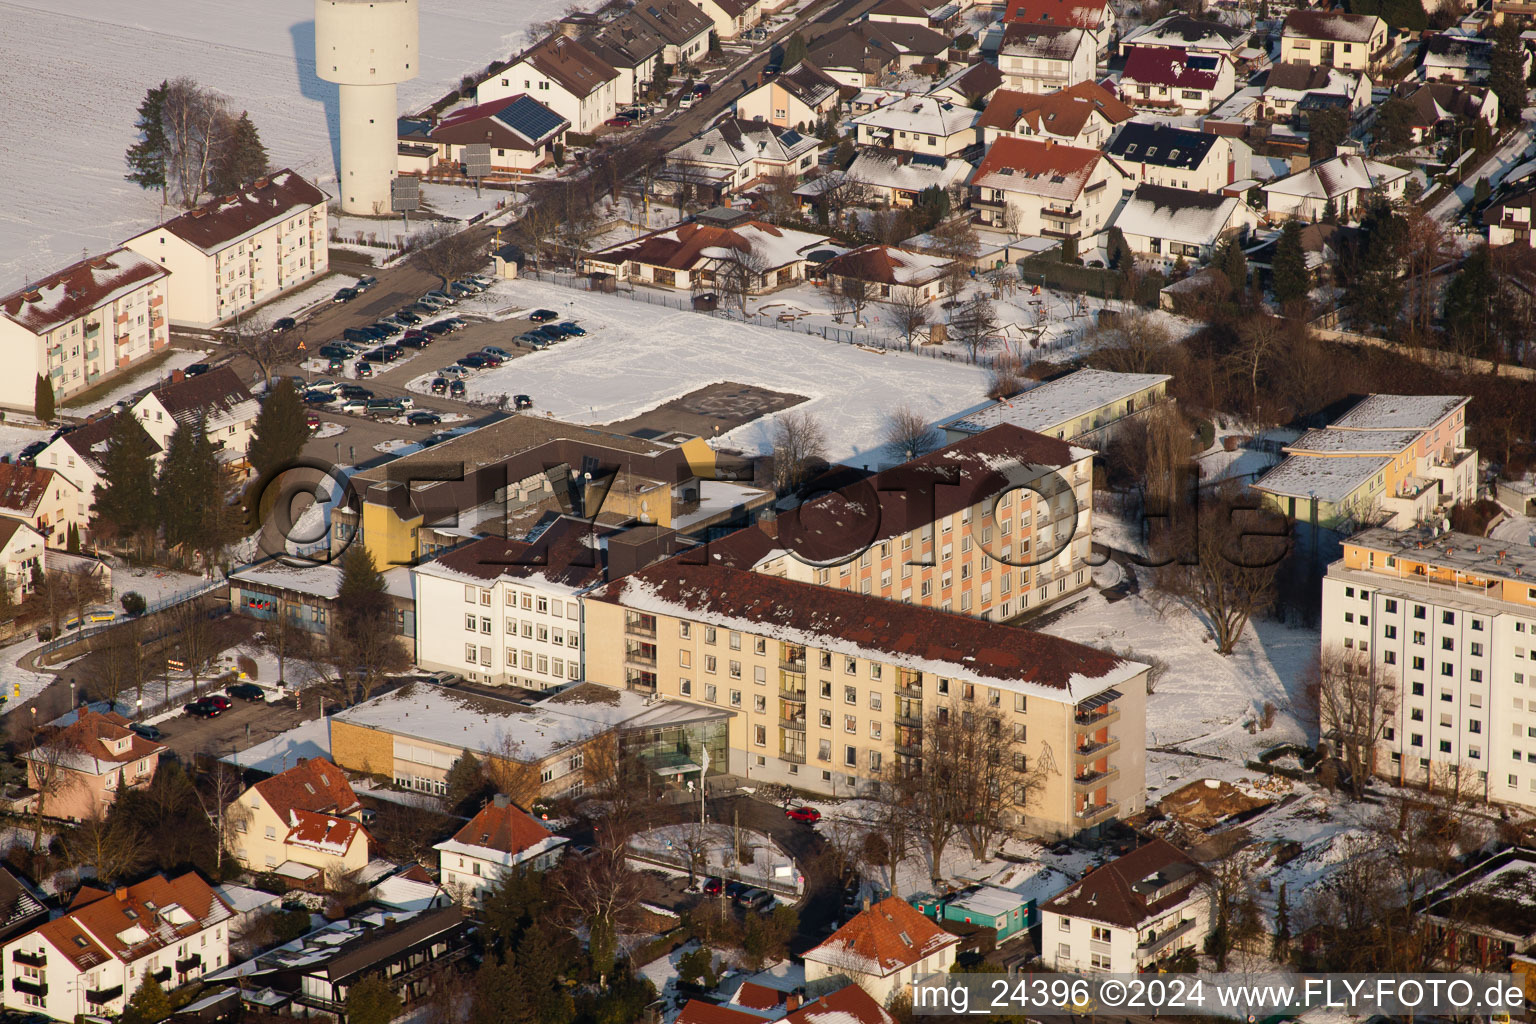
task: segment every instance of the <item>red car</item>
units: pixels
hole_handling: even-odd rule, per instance
[[[723,880],[718,876],[709,876],[704,881],[702,887],[703,893],[707,895],[719,895],[723,889]]]
[[[634,123],[632,119],[622,116],[615,116],[604,121],[605,126],[620,129],[626,129],[632,127]]]
[[[810,824],[818,823],[822,816],[818,810],[812,807],[805,806],[786,810],[786,816],[790,819]]]
[[[222,712],[232,707],[232,703],[230,699],[224,696],[213,695],[202,698]]]
[[[316,413],[309,411],[306,415],[306,425],[308,430],[313,431],[317,431],[321,424],[320,419]]]

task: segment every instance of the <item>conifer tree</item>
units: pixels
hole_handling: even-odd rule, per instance
[[[268,154],[257,129],[246,111],[228,127],[228,137],[211,173],[210,190],[218,194],[238,192],[269,171]]]
[[[254,435],[247,452],[247,458],[259,478],[274,470],[291,464],[298,458],[309,436],[304,407],[290,380],[282,378],[275,384],[262,403],[254,428]]]
[[[168,1017],[172,1011],[170,999],[159,982],[152,973],[146,971],[142,982],[131,998],[122,1016],[122,1020],[127,1024],[153,1024]]]
[[[124,177],[144,189],[159,188],[162,192],[162,202],[166,201],[167,181],[166,166],[169,147],[164,127],[164,107],[169,88],[169,81],[163,81],[160,85],[149,89],[139,107],[136,126],[139,136],[137,141],[130,146],[126,154],[126,161],[130,171]]]
[[[94,490],[93,533],[117,538],[121,543],[132,544],[141,551],[146,541],[153,538],[159,519],[156,495],[153,459],[157,449],[152,439],[131,416],[119,415],[107,442],[101,461],[101,481]]]
[[[39,374],[36,379],[34,394],[34,416],[39,422],[46,423],[53,421],[56,411],[56,402],[54,390],[49,376],[45,374]]]
[[[1299,223],[1293,220],[1287,222],[1283,228],[1276,250],[1272,266],[1273,288],[1277,301],[1284,305],[1306,297],[1310,289],[1304,251],[1301,240],[1302,227]]]
[[[178,424],[169,441],[159,476],[157,490],[161,523],[168,547],[202,554],[205,565],[211,566],[220,550],[232,539],[234,527],[228,496],[229,476],[207,434],[205,417],[199,417]]]

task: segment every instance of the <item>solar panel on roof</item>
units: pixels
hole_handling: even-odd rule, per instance
[[[1187,63],[1189,67],[1196,70],[1207,71],[1215,69],[1219,58],[1214,56],[1206,55],[1189,55],[1187,58]]]
[[[498,117],[515,130],[532,139],[541,139],[558,128],[564,119],[535,100],[525,95],[517,98],[499,113]]]

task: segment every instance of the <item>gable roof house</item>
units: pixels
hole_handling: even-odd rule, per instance
[[[1094,79],[1097,58],[1092,36],[1083,29],[1067,25],[1026,23],[1018,22],[1005,26],[998,54],[998,65],[1007,89],[1020,92],[1048,93]]]
[[[1037,137],[1086,148],[1101,149],[1115,127],[1133,117],[1134,111],[1098,83],[1087,81],[1048,94],[1024,93],[1011,90],[1000,90],[994,94],[978,122],[986,142],[990,143],[1000,136]]]
[[[1112,158],[1091,149],[1057,145],[1040,140],[1005,137],[995,140],[970,180],[973,207],[977,209],[982,223],[1006,228],[1013,233],[1079,239],[1096,233],[1108,225],[1131,179]]]
[[[943,0],[882,0],[862,15],[863,20],[928,27],[940,31],[949,31],[957,20],[960,12],[957,5]]]
[[[80,261],[0,298],[0,346],[7,372],[0,380],[0,407],[32,411],[36,380],[40,375],[49,378],[57,402],[92,386],[169,345],[166,321],[167,269],[134,251],[121,248]]]
[[[1217,246],[1225,237],[1243,237],[1256,221],[1244,200],[1236,196],[1140,183],[1116,216],[1114,226],[1120,229],[1132,251],[1156,265],[1171,266],[1181,258],[1193,263],[1208,262]]]
[[[28,784],[43,802],[43,814],[75,822],[104,814],[122,790],[148,785],[156,772],[159,756],[167,747],[147,739],[128,729],[129,720],[118,714],[81,710],[72,722],[63,726],[49,726],[36,748],[22,755],[28,770]],[[44,794],[40,781],[52,773],[56,779]]]
[[[956,156],[979,142],[976,126],[979,111],[930,96],[916,96],[879,107],[853,118],[849,123],[855,132],[855,143],[864,146],[874,146],[944,157]]]
[[[713,18],[688,0],[639,0],[623,17],[638,18],[659,34],[665,43],[662,55],[663,61],[674,66],[685,63],[694,64],[700,62],[708,50],[710,33],[714,28]]]
[[[110,437],[120,417],[125,416],[134,422],[139,422],[126,412],[92,419],[76,429],[53,440],[36,457],[36,465],[56,471],[79,488],[79,500],[84,506],[83,515],[88,523],[93,510],[95,487],[102,482],[102,460]],[[160,443],[149,437],[157,467],[163,452]]]
[[[1251,150],[1242,140],[1161,124],[1133,121],[1123,125],[1106,148],[1106,153],[1138,182],[1201,191],[1218,192],[1224,185],[1249,177]]]
[[[1492,62],[1493,40],[1451,33],[1439,33],[1429,37],[1423,44],[1423,58],[1417,71],[1421,81],[1446,83],[1487,84]],[[1528,72],[1530,63],[1529,51],[1525,50],[1525,65]]]
[[[1296,218],[1315,222],[1322,219],[1330,203],[1341,220],[1347,222],[1357,219],[1371,193],[1380,188],[1389,199],[1401,198],[1410,171],[1354,154],[1342,154],[1263,185],[1267,218],[1272,221]]]
[[[901,289],[913,289],[925,301],[939,296],[941,281],[952,261],[942,257],[928,255],[881,244],[871,244],[841,254],[823,264],[819,272],[834,291],[846,280],[862,281],[872,299],[886,299]]]
[[[78,486],[66,476],[52,469],[16,462],[0,463],[0,521],[9,520],[22,523],[41,537],[46,545],[62,549],[67,545],[70,527],[74,526],[83,538],[89,528],[88,505]]]
[[[581,42],[592,53],[615,70],[614,95],[616,105],[633,104],[650,89],[667,42],[653,28],[637,18],[621,17],[604,25],[595,32],[584,37]]]
[[[1041,933],[1046,964],[1057,970],[1135,973],[1184,948],[1200,949],[1212,925],[1212,906],[1204,884],[1207,874],[1194,859],[1165,840],[1154,839],[1143,846],[1093,870],[1041,905]]]
[[[1138,45],[1130,48],[1120,82],[1120,95],[1126,102],[1135,107],[1183,115],[1207,114],[1235,91],[1235,72],[1231,61],[1223,55],[1200,53],[1172,47]]]
[[[239,474],[247,468],[246,458],[261,405],[228,364],[189,378],[175,371],[171,381],[147,393],[128,411],[163,450],[167,448],[176,427],[203,419],[207,436],[218,452],[219,460]]]
[[[1140,25],[1126,32],[1119,42],[1120,54],[1127,55],[1134,46],[1153,46],[1182,49],[1191,53],[1226,57],[1236,65],[1243,60],[1251,34],[1249,30],[1217,21],[1207,20],[1180,13],[1164,17],[1149,25]]]
[[[539,169],[553,162],[553,147],[560,144],[571,122],[524,92],[511,97],[495,100],[452,111],[429,131],[428,140],[437,146],[442,157],[453,163],[463,162],[465,147],[476,144],[488,144],[493,171],[529,171]]]
[[[714,29],[720,39],[731,39],[756,26],[763,18],[763,0],[695,0],[695,5],[712,20]]]
[[[717,203],[725,197],[753,187],[772,178],[785,175],[798,179],[814,167],[821,142],[814,136],[766,122],[726,118],[667,153],[667,165],[658,176],[660,186],[670,186],[674,195],[679,190],[695,192],[711,190]]]
[[[745,219],[731,218],[730,226],[697,220],[654,232],[608,247],[585,258],[588,272],[607,272],[619,279],[687,290],[697,283],[707,288],[717,284],[721,274],[743,272],[750,274],[749,293],[760,294],[804,280],[805,253],[827,242],[828,237]],[[738,253],[753,253],[756,266],[739,263]]]
[[[841,85],[857,88],[876,85],[882,76],[893,71],[910,69],[918,64],[943,60],[947,57],[951,42],[947,36],[922,26],[866,21],[860,21],[831,30],[816,40],[809,50],[808,59]]]
[[[44,537],[19,519],[0,518],[0,568],[5,572],[4,581],[10,592],[11,600],[18,605],[32,589],[31,575],[34,565],[40,570],[47,569]]]
[[[1096,56],[1107,55],[1116,25],[1116,20],[1113,5],[1106,0],[1007,0],[1002,20],[1005,24],[1014,23],[1057,25],[1084,29],[1093,37]]]
[[[286,771],[256,783],[239,796],[226,812],[235,826],[235,857],[250,871],[276,872],[294,885],[320,890],[327,884],[327,872],[351,872],[368,864],[370,837],[358,820],[362,807],[341,769],[322,757],[302,761]]]
[[[881,203],[894,207],[911,206],[925,189],[936,188],[951,193],[952,199],[959,199],[966,179],[974,169],[972,164],[959,157],[942,157],[864,146],[846,170],[833,169],[795,189],[804,206],[814,208],[824,194],[846,181],[853,181],[869,203]]]
[[[742,119],[760,121],[783,127],[792,127],[799,131],[809,131],[825,116],[837,109],[840,83],[809,61],[802,61],[789,69],[751,88],[736,100],[735,116]]]
[[[978,60],[968,66],[960,67],[938,82],[928,91],[927,95],[962,106],[974,107],[989,100],[1002,85],[1002,76],[995,64],[984,60]]]
[[[439,876],[443,885],[458,903],[478,903],[506,871],[519,870],[546,871],[557,862],[568,839],[551,832],[546,826],[518,807],[504,794],[498,794],[451,837],[434,845],[439,854]]]
[[[1413,142],[1420,143],[1443,128],[1447,128],[1463,120],[1471,122],[1482,120],[1492,128],[1498,121],[1498,96],[1490,89],[1432,82],[1418,83],[1405,82],[1395,86],[1392,97],[1405,100],[1411,108],[1410,128]]]
[[[167,303],[172,324],[206,328],[223,323],[241,312],[328,272],[327,196],[322,190],[287,168],[256,180],[240,193],[213,199],[124,242],[125,246],[170,271]]]
[[[1345,111],[1351,114],[1371,104],[1373,80],[1367,74],[1325,66],[1295,63],[1281,63],[1271,67],[1262,93],[1263,115],[1280,121],[1299,113],[1297,106],[1309,97],[1342,98]]]
[[[11,1011],[40,1013],[58,1020],[68,1020],[83,1012],[115,1017],[121,1014],[146,977],[153,975],[166,990],[179,987],[227,965],[232,910],[198,874],[190,872],[172,880],[161,874],[113,891],[84,886],[64,914],[6,942],[2,950],[11,982],[4,989],[4,1006]]]
[[[882,1006],[888,1003],[892,997],[906,991],[913,981],[931,973],[945,974],[953,964],[960,937],[945,931],[904,900],[894,895],[862,911],[804,956],[807,985],[843,974]]]
[[[1290,12],[1286,17],[1282,31],[1280,61],[1286,63],[1318,64],[1323,66],[1360,71],[1379,71],[1394,57],[1394,48],[1390,42],[1389,28],[1383,19],[1374,15],[1353,15],[1336,10],[1298,9]]]
[[[507,67],[486,77],[476,86],[475,101],[478,105],[527,93],[569,122],[573,130],[587,134],[615,115],[619,72],[577,40],[556,33],[514,58]]]

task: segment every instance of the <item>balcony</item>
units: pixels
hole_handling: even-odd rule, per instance
[[[1120,716],[1119,707],[1110,705],[1104,709],[1078,713],[1074,715],[1074,723],[1077,728],[1083,730],[1094,730],[1111,724],[1119,720]]]
[[[86,339],[91,339],[96,337],[100,332],[102,326],[100,322],[86,323],[83,328],[83,334]]]
[[[1084,794],[1089,794],[1113,782],[1119,778],[1120,772],[1118,768],[1112,767],[1104,771],[1094,772],[1073,776],[1073,789],[1075,793]]]
[[[807,672],[807,664],[806,660],[803,656],[800,658],[781,658],[779,663],[781,670],[794,673],[803,674]]]
[[[17,949],[13,951],[12,960],[16,963],[40,968],[47,966],[47,959],[45,953],[32,953]]]
[[[780,728],[801,732],[806,731],[806,720],[804,716],[798,716],[784,717],[781,715],[779,722]]]
[[[780,759],[786,762],[802,765],[806,763],[806,756],[804,751],[781,750],[779,755]]]
[[[781,699],[797,702],[803,704],[806,702],[806,691],[802,689],[792,689],[781,687],[779,693]]]
[[[1078,828],[1086,829],[1095,826],[1113,818],[1118,810],[1118,802],[1112,801],[1102,805],[1091,805],[1074,814],[1074,822]]]
[[[897,753],[906,757],[920,758],[923,753],[921,737],[896,741],[895,749]]]
[[[202,960],[200,953],[194,953],[184,958],[178,959],[174,962],[175,970],[179,973],[185,973],[196,969],[201,966]]]
[[[1070,209],[1066,211],[1048,208],[1041,211],[1042,217],[1051,220],[1057,220],[1067,224],[1075,223],[1081,220],[1083,212]]]
[[[625,625],[625,630],[627,634],[655,639],[657,634],[656,627],[656,619],[652,616],[626,616]]]
[[[1120,748],[1119,738],[1111,737],[1103,742],[1090,741],[1079,745],[1073,750],[1074,763],[1079,764],[1084,764],[1112,754]]]
[[[104,1005],[122,996],[124,987],[120,984],[104,989],[89,989],[84,993],[88,1003],[99,1006]]]
[[[41,998],[46,998],[48,991],[47,983],[41,980],[29,980],[19,977],[13,977],[11,984],[13,991],[31,995]]]
[[[924,724],[920,713],[916,715],[899,712],[895,717],[895,723],[899,726],[918,728]]]
[[[921,699],[924,695],[921,676],[906,676],[898,675],[895,688],[897,694],[910,698]]]
[[[626,647],[625,658],[626,663],[639,665],[651,668],[656,667],[657,661],[654,649],[648,651],[636,646]]]
[[[1151,956],[1168,947],[1177,939],[1194,931],[1198,922],[1192,919],[1183,922],[1174,928],[1160,935],[1150,936],[1138,945],[1136,951],[1138,956]]]
[[[172,974],[172,967],[166,966],[152,972],[152,976],[158,981],[164,984],[170,981]]]

